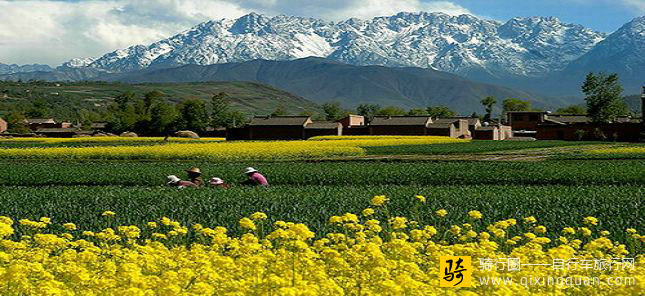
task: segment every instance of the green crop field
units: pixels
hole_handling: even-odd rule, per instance
[[[256,211],[265,211],[272,221],[281,220],[304,222],[320,235],[336,230],[327,221],[330,216],[359,211],[368,207],[371,196],[385,194],[391,199],[390,214],[413,217],[423,223],[464,223],[468,221],[466,214],[469,210],[480,210],[484,215],[482,225],[511,217],[520,218],[533,215],[556,236],[564,226],[582,226],[583,217],[594,216],[601,220],[599,228],[611,231],[611,238],[624,241],[626,227],[638,228],[645,224],[642,198],[645,194],[645,161],[638,160],[590,161],[561,161],[538,162],[478,162],[474,161],[410,162],[365,161],[260,163],[257,167],[266,174],[273,186],[266,189],[235,186],[230,190],[200,189],[179,190],[164,186],[165,175],[176,174],[183,177],[183,170],[190,166],[201,166],[205,176],[218,176],[234,184],[242,181],[241,168],[250,164],[195,162],[123,162],[3,161],[0,175],[0,214],[35,219],[45,215],[57,221],[75,222],[81,229],[97,229],[109,226],[100,213],[108,209],[117,213],[116,222],[120,225],[132,224],[144,227],[146,222],[166,216],[187,224],[222,225],[238,232],[237,220]],[[413,197],[418,194],[426,196],[429,203],[419,207]],[[446,219],[438,219],[432,212],[442,208],[448,211]]]
[[[496,141],[475,140],[465,143],[455,144],[417,145],[390,146],[374,147],[367,147],[367,153],[377,155],[399,155],[404,154],[408,155],[421,154],[428,154],[432,155],[441,154],[459,154],[486,153],[506,151],[543,148],[566,147],[573,147],[587,145],[608,145],[613,144],[608,142],[586,142],[564,141],[551,140],[543,141]]]

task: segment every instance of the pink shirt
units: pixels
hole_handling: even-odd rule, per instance
[[[249,179],[253,180],[257,184],[261,186],[267,186],[269,185],[267,179],[261,174],[257,172],[256,172],[249,176]]]

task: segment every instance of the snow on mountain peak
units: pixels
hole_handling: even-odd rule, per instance
[[[288,60],[311,56],[324,57],[355,65],[415,66],[459,73],[482,70],[497,76],[512,75],[533,76],[562,69],[571,61],[581,56],[606,36],[578,25],[566,24],[553,17],[514,18],[505,23],[483,19],[470,15],[451,16],[443,13],[411,12],[402,12],[393,16],[377,17],[370,20],[350,19],[336,23],[316,19],[281,15],[272,17],[251,13],[234,20],[213,20],[198,25],[182,33],[146,46],[135,46],[109,53],[98,59],[85,64],[78,59],[65,64],[87,66],[113,72],[119,72],[143,69],[147,67],[165,67],[186,64],[209,64],[246,61],[254,59]]]

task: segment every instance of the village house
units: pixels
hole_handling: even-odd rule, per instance
[[[88,131],[83,131],[77,128],[69,127],[65,128],[42,128],[35,130],[36,135],[41,135],[46,137],[61,138],[70,138],[83,135],[91,135],[92,132]]]
[[[63,129],[72,127],[72,123],[66,122],[62,122],[58,123],[52,118],[33,118],[31,119],[25,119],[25,123],[32,131],[36,131],[40,129],[52,129],[59,128],[57,129],[63,128]]]
[[[504,140],[512,138],[513,136],[512,130],[510,126],[499,124],[488,125],[484,125],[479,127],[475,129],[472,135],[472,138],[478,140]]]
[[[248,125],[249,127],[249,138],[253,140],[296,140],[305,138],[305,126],[313,122],[310,116],[255,116]]]
[[[531,136],[541,140],[605,140],[628,141],[637,141],[641,132],[642,128],[641,120],[635,119],[628,116],[622,116],[609,123],[593,123],[590,117],[585,114],[556,114],[548,112],[536,111],[519,111],[515,112],[508,112],[506,118],[507,122],[512,128],[513,132],[516,136],[520,135]]]
[[[475,130],[482,126],[481,120],[477,117],[465,117],[457,116],[455,117],[445,117],[445,119],[463,119],[467,120],[469,134],[472,138],[472,134],[473,136]]]
[[[7,131],[8,127],[8,123],[4,119],[0,118],[0,133],[2,133],[6,131]]]
[[[369,124],[369,135],[428,135],[428,128],[432,121],[431,116],[375,116]]]
[[[369,128],[367,124],[366,125],[366,120],[364,116],[350,114],[343,118],[338,121],[342,126],[342,131],[343,135],[369,135]]]
[[[338,122],[342,124],[343,128],[345,128],[364,127],[366,125],[365,118],[364,116],[350,114],[345,117],[339,120]]]
[[[429,130],[428,135],[442,135],[451,137],[456,138],[469,138],[471,137],[469,129],[468,120],[461,118],[437,118],[428,126]]]
[[[317,136],[339,136],[343,135],[343,126],[340,122],[320,121],[314,121],[305,126],[305,139]]]

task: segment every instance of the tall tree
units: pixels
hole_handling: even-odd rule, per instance
[[[330,102],[328,103],[324,103],[322,106],[323,110],[325,113],[325,119],[329,121],[335,121],[341,119],[345,114],[339,102]]]
[[[31,107],[25,114],[27,117],[32,118],[44,118],[49,117],[51,108],[50,104],[44,99],[43,98],[39,98],[35,100],[34,100]]]
[[[619,78],[617,74],[608,75],[601,73],[596,74],[591,71],[586,77],[582,87],[582,92],[586,95],[587,111],[592,121],[598,123],[614,121],[617,117],[628,113],[628,109],[621,99],[623,88],[619,82]]]
[[[531,109],[531,102],[529,101],[525,101],[515,98],[510,98],[503,100],[502,104],[503,106],[503,113],[514,111],[530,111]]]
[[[144,111],[145,115],[149,116],[152,108],[154,104],[158,103],[160,101],[164,94],[162,92],[155,90],[154,90],[144,94],[144,101],[143,99],[144,105]]]
[[[178,113],[176,109],[173,105],[166,103],[161,102],[153,105],[151,109],[150,123],[149,127],[151,134],[158,135],[167,135],[172,131],[177,129],[173,124],[177,121]]]
[[[356,109],[357,114],[363,116],[364,116],[367,122],[371,122],[371,121],[376,114],[381,110],[381,106],[377,104],[360,104]]]
[[[178,126],[183,129],[191,130],[198,133],[203,132],[209,123],[209,119],[208,112],[205,102],[199,99],[188,99],[179,104],[178,108],[180,113]]]
[[[16,110],[12,110],[7,116],[6,120],[8,124],[8,131],[14,133],[27,133],[31,131],[25,122],[25,115],[21,112]]]
[[[228,94],[224,92],[220,92],[211,98],[211,121],[210,123],[212,127],[226,127],[230,113],[230,99]]]
[[[127,107],[134,99],[136,95],[134,93],[130,91],[126,91],[115,97],[115,102],[119,108],[120,110],[125,111]]]
[[[491,120],[492,116],[493,106],[497,103],[497,99],[493,96],[488,96],[480,101],[480,102],[485,108],[486,114],[484,117],[483,121],[487,122]]]
[[[434,118],[439,118],[452,117],[456,116],[456,112],[453,111],[453,110],[446,106],[430,106],[425,110],[427,110],[427,114]]]

